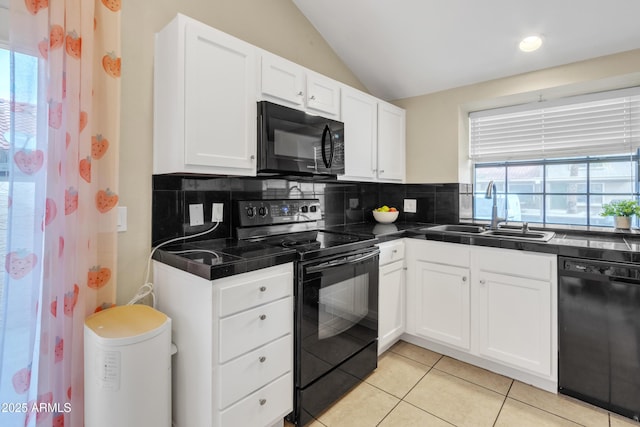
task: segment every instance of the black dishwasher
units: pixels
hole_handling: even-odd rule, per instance
[[[559,317],[558,345],[559,351],[559,392],[593,404],[636,420],[640,419],[640,265],[559,257],[559,299],[558,303]]]

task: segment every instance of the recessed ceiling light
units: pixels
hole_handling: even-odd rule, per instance
[[[532,52],[536,50],[541,46],[542,42],[542,37],[533,35],[535,36],[529,36],[525,38],[521,41],[519,45],[519,49],[524,52]]]

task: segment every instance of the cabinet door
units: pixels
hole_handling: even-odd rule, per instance
[[[439,341],[469,351],[470,337],[470,296],[469,273],[468,268],[439,264],[418,260],[415,266],[415,279],[416,300],[410,303],[417,304],[415,334]]]
[[[306,94],[304,91],[304,69],[296,64],[274,55],[264,52],[261,58],[261,93],[263,97],[283,105],[302,110],[304,109],[304,101]]]
[[[348,135],[348,141],[345,145],[345,173],[344,178],[371,181],[375,180],[377,169],[377,99],[354,89],[343,88],[341,94],[342,119],[344,123],[345,135]]]
[[[378,355],[385,351],[398,340],[404,331],[405,327],[405,286],[403,261],[397,261],[379,268],[379,330]]]
[[[481,355],[538,373],[546,375],[551,375],[551,286],[549,282],[489,272],[481,270],[477,273],[478,297],[477,305],[478,321],[478,338],[479,351]]]
[[[257,113],[255,99],[256,53],[252,46],[224,33],[199,23],[188,22],[185,31],[185,108],[184,112],[185,166],[211,166],[211,173],[217,173],[255,175],[256,135],[256,121]]]
[[[323,116],[331,118],[340,118],[340,85],[335,81],[319,74],[307,70],[306,76],[307,98],[306,96],[307,109],[321,113]]]
[[[378,105],[378,177],[380,181],[405,182],[405,110],[388,103],[380,102]]]

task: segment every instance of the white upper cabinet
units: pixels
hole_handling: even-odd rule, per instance
[[[300,110],[322,115],[329,118],[338,119],[340,115],[340,84],[333,80],[271,53],[262,50],[261,55],[261,68],[259,98]]]
[[[339,178],[346,180],[392,182],[401,183],[405,182],[405,110],[380,100],[370,95],[349,87],[343,87],[341,93],[342,120],[345,126],[345,175]]]
[[[341,94],[342,120],[344,124],[345,134],[345,148],[345,175],[341,178],[353,180],[372,181],[377,180],[377,111],[378,99],[352,88],[343,87]]]
[[[154,174],[181,172],[240,175],[256,175],[256,91],[257,53],[255,48],[251,45],[183,15],[178,16],[156,35],[154,74]]]
[[[307,109],[321,113],[327,117],[336,118],[340,118],[340,84],[332,79],[311,71],[307,71],[306,77],[307,99]]]
[[[395,182],[401,183],[405,182],[405,153],[406,149],[405,144],[405,127],[406,115],[405,110],[392,104],[380,101],[378,105],[378,181]],[[345,141],[348,141],[348,136],[345,132]]]
[[[263,97],[276,103],[298,109],[304,109],[305,105],[305,78],[304,69],[298,65],[275,55],[263,52],[261,56],[261,93]]]

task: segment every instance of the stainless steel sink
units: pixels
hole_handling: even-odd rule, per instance
[[[445,225],[440,225],[432,227],[427,228],[424,230],[446,232],[463,233],[467,233],[478,234],[483,232],[486,230],[481,226],[470,225],[450,224]]]
[[[546,242],[550,240],[555,236],[555,232],[551,231],[527,230],[524,232],[520,229],[513,229],[503,228],[495,230],[485,230],[484,227],[475,225],[453,224],[447,224],[445,225],[440,225],[423,229],[423,230],[458,234],[468,234],[480,236],[485,236],[518,240],[535,241]]]
[[[521,230],[513,229],[500,229],[496,230],[490,230],[486,231],[481,235],[493,236],[503,238],[522,240],[547,241],[551,240],[554,236],[556,232],[546,231],[530,231],[522,232]]]

